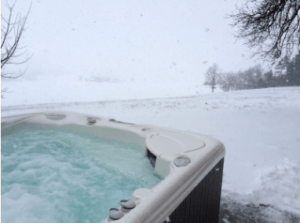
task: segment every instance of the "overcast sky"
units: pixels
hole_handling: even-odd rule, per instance
[[[93,76],[116,78],[122,80],[145,80],[152,79],[197,80],[203,81],[205,71],[214,63],[218,64],[222,71],[236,71],[247,68],[255,64],[254,60],[246,59],[250,54],[248,48],[234,38],[234,30],[229,25],[231,21],[225,18],[226,14],[236,11],[235,6],[245,2],[240,0],[162,0],[158,1],[152,0],[105,0],[38,0],[33,1],[27,24],[27,28],[22,41],[22,45],[27,47],[28,55],[33,54],[33,56],[25,66],[27,69],[26,76],[57,75],[67,75],[88,77]],[[18,0],[14,12],[20,11],[25,15],[31,1],[27,0]],[[6,17],[5,1],[2,1],[2,14]],[[6,67],[7,71],[17,68]],[[24,69],[20,65],[17,69]]]

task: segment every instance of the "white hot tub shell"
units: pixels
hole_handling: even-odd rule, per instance
[[[206,207],[201,211],[207,215],[210,211],[212,216],[218,214],[220,210],[210,210],[213,209],[219,209],[223,164],[225,153],[225,148],[221,142],[213,138],[208,136],[174,130],[146,125],[136,125],[128,123],[119,122],[113,119],[92,116],[84,114],[57,111],[54,113],[44,112],[8,117],[2,117],[2,135],[8,134],[21,128],[46,128],[50,127],[67,128],[128,143],[139,145],[140,151],[150,158],[156,173],[164,178],[160,183],[151,189],[141,188],[135,190],[132,196],[132,200],[136,206],[117,220],[107,219],[106,222],[111,221],[118,223],[161,223],[170,219],[174,222],[188,222],[183,219],[190,219],[189,222],[205,222],[216,222],[217,216],[205,217],[198,216],[205,203]],[[211,177],[205,181],[210,182],[211,185],[203,185],[200,187],[208,188],[206,192],[197,192],[191,193],[200,185],[204,178],[217,173],[218,180],[213,182]],[[181,204],[181,209],[195,209],[197,216],[192,217],[188,210],[182,211],[191,216],[179,217],[183,214],[178,212],[172,219],[172,215]],[[203,197],[206,193],[211,193],[214,197],[212,202]],[[195,198],[189,198],[189,203],[184,205],[181,203],[189,196]],[[217,187],[215,191],[211,191],[210,187]]]

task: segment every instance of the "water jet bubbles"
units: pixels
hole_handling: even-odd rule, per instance
[[[130,199],[134,190],[140,187],[151,188],[161,181],[153,175],[153,170],[146,157],[133,146],[126,145],[106,139],[66,129],[33,129],[29,130],[23,130],[8,136],[2,137],[2,170],[2,222],[83,222],[87,220],[91,222],[99,222],[107,217],[107,210],[114,205],[121,199]]]

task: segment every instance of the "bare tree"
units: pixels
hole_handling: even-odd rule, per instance
[[[21,64],[26,62],[31,58],[29,57],[19,61],[16,59],[23,55],[27,51],[22,51],[23,47],[20,47],[20,41],[25,29],[26,22],[29,14],[30,8],[25,16],[22,16],[19,12],[14,16],[13,14],[15,3],[11,6],[7,3],[7,7],[9,11],[8,17],[6,18],[1,14],[1,72],[1,78],[16,78],[20,77],[23,73],[18,74],[14,73],[7,73],[2,71],[4,67],[9,64]]]
[[[210,67],[209,68],[206,72],[205,77],[205,81],[204,85],[208,85],[211,86],[212,90],[212,94],[213,93],[215,88],[218,83],[220,78],[220,74],[218,70],[219,70],[217,65],[215,64]]]
[[[226,92],[232,90],[236,90],[237,88],[238,79],[236,74],[232,72],[226,72],[228,73],[223,73],[220,75],[219,84],[222,90]]]
[[[23,75],[25,71],[21,73],[13,73],[9,72],[9,73],[3,71],[5,66],[11,64],[21,64],[26,62],[31,58],[29,57],[22,60],[15,59],[23,55],[27,51],[22,51],[23,47],[20,47],[20,41],[25,29],[26,22],[28,17],[31,6],[31,4],[27,13],[24,17],[18,12],[14,17],[13,13],[14,9],[16,3],[10,6],[7,2],[6,8],[7,6],[9,13],[7,19],[1,14],[1,78],[17,78]],[[3,98],[3,93],[7,91],[6,87],[5,89],[1,89],[1,98]]]
[[[245,44],[255,51],[254,52],[253,56],[257,55],[266,60],[274,63],[280,57],[292,54],[296,47],[300,50],[300,0],[248,0],[245,6],[238,8],[238,13],[227,16],[234,20],[232,26],[236,26],[239,28],[236,37],[239,38],[245,39]]]

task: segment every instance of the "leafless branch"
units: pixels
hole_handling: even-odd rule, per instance
[[[237,38],[245,39],[245,44],[255,51],[254,52],[253,57],[258,55],[262,58],[273,63],[281,57],[292,54],[296,47],[300,50],[300,0],[248,0],[246,5],[238,9],[238,13],[227,16],[233,19],[233,27],[238,27]]]
[[[27,52],[19,52],[21,48],[20,47],[20,41],[25,30],[25,27],[27,20],[31,8],[31,4],[25,16],[23,16],[18,12],[14,18],[13,12],[16,3],[10,6],[7,2],[7,6],[9,13],[8,18],[4,18],[4,16],[1,16],[2,23],[1,32],[2,36],[1,41],[1,70],[8,64],[19,64],[26,63],[31,57],[31,56],[18,62],[17,58]],[[2,71],[1,74],[1,78],[17,78],[21,76],[24,72],[18,74],[10,73],[6,73]]]

